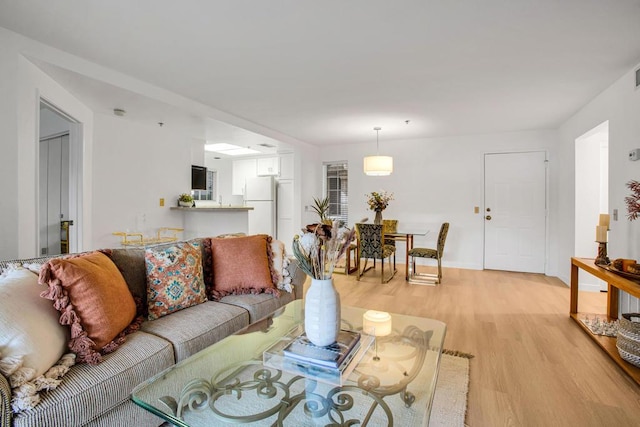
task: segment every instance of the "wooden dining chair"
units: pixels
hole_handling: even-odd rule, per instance
[[[358,223],[356,224],[358,235],[358,259],[365,258],[362,270],[358,269],[357,281],[367,271],[375,268],[377,260],[381,260],[381,283],[387,283],[395,274],[396,270],[395,253],[396,249],[395,246],[384,244],[383,225]],[[385,275],[385,259],[388,259],[389,267],[391,271],[387,278]],[[373,266],[367,267],[369,259],[373,259]],[[393,265],[391,259],[393,256]]]
[[[442,273],[441,260],[443,255],[445,243],[449,228],[449,223],[444,222],[442,225],[438,236],[437,247],[436,249],[428,248],[414,248],[409,251],[409,273],[408,275],[410,283],[423,284],[430,284],[435,285],[441,283],[442,277]],[[416,258],[434,259],[437,260],[437,274],[423,273],[418,273],[416,270]]]

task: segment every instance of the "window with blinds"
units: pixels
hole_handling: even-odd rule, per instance
[[[338,162],[325,164],[325,184],[326,194],[329,198],[329,208],[328,215],[331,219],[343,221],[345,225],[348,224],[348,166],[347,162]]]

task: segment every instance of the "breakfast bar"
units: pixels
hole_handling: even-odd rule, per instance
[[[248,212],[254,207],[228,205],[230,206],[200,207],[171,207],[171,210],[175,210],[180,211],[183,215],[184,238],[188,239],[195,238],[199,236],[213,236],[231,233],[248,233]]]

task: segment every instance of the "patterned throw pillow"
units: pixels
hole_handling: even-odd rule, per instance
[[[101,355],[114,351],[125,339],[125,335],[138,329],[142,318],[134,320],[136,315],[136,306],[132,295],[121,273],[109,257],[98,251],[60,259],[55,258],[44,264],[40,272],[39,282],[48,285],[49,289],[40,295],[45,298],[54,301],[54,306],[60,313],[59,323],[70,326],[71,338],[68,346],[78,356],[77,361],[95,364],[102,362]]]
[[[145,258],[147,274],[147,285],[148,319],[153,320],[182,309],[207,301],[203,279],[201,243],[194,241],[182,242],[166,247],[145,249]]]

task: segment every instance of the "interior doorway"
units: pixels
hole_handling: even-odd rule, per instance
[[[609,171],[608,167],[609,153],[609,123],[607,121],[592,129],[575,140],[575,205],[574,256],[578,257],[593,258],[597,257],[597,244],[595,240],[595,228],[598,224],[600,213],[608,213],[608,184]],[[580,289],[598,291],[607,289],[606,283],[590,275],[580,275]]]
[[[38,155],[39,169],[38,194],[38,234],[39,250],[41,255],[56,255],[78,251],[78,232],[79,192],[80,172],[78,167],[80,124],[74,119],[45,100],[41,99],[40,105]]]

